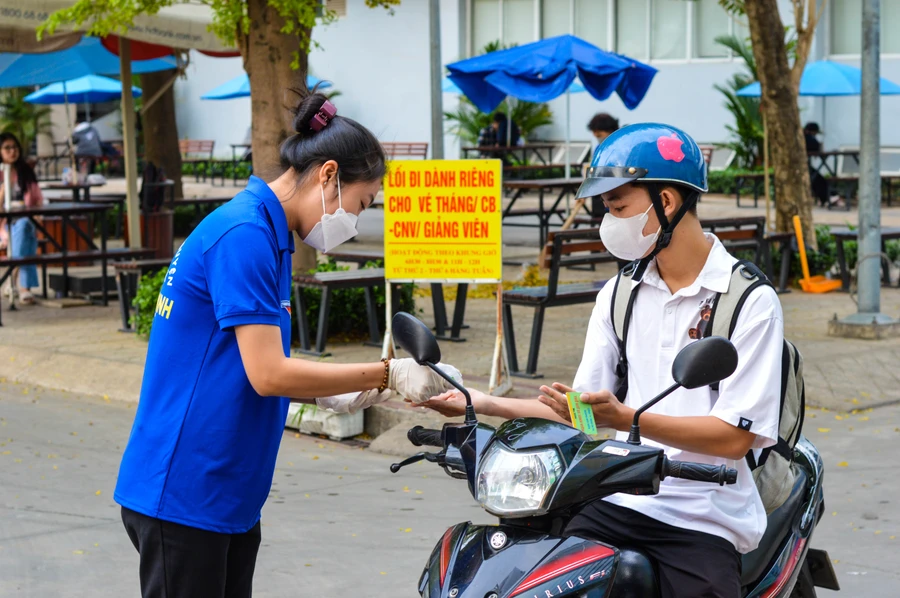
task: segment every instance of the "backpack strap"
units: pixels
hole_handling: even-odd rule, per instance
[[[706,330],[706,336],[719,336],[730,339],[734,331],[740,311],[750,294],[757,288],[765,285],[772,286],[765,274],[753,263],[748,260],[739,260],[733,265],[731,277],[727,291],[717,295],[713,304],[708,324]]]
[[[618,344],[619,352],[619,358],[616,368],[616,375],[619,380],[614,395],[624,403],[628,388],[628,368],[626,354],[627,337],[634,304],[640,285],[633,285],[638,262],[631,263],[620,271],[617,277],[611,302],[611,319]],[[627,290],[629,292],[620,292],[620,286],[623,291]]]

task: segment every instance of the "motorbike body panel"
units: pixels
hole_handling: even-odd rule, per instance
[[[494,593],[499,598],[559,598],[588,596],[592,598],[601,598],[608,595],[619,558],[619,551],[606,545],[574,537],[563,538],[511,525],[475,525],[466,523],[451,527],[433,551],[420,582],[419,591],[423,598],[484,598]]]

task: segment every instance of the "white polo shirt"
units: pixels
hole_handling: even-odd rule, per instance
[[[671,416],[714,416],[737,427],[740,422],[757,436],[753,448],[760,449],[776,444],[779,420],[783,317],[779,300],[773,289],[765,285],[754,291],[742,307],[731,339],[740,359],[735,373],[720,383],[718,394],[707,386],[691,390],[680,388],[648,411]],[[690,329],[698,327],[703,309],[711,306],[716,294],[728,290],[734,260],[716,237],[707,235],[714,247],[695,283],[672,294],[660,277],[654,260],[639,283],[643,285],[635,301],[627,342],[629,392],[626,404],[635,410],[674,383],[670,370],[677,353],[692,341]],[[613,495],[605,499],[674,526],[712,534],[729,540],[741,554],[756,548],[766,528],[766,514],[746,461],[718,458],[667,447],[644,437],[642,443],[663,448],[670,459],[735,467],[738,472],[737,484],[723,486],[668,477],[660,483],[659,494],[651,496]],[[619,352],[610,309],[613,287],[612,281],[599,292],[590,322],[583,357],[572,387],[581,392],[614,389]],[[627,440],[628,433],[618,432],[618,440]]]

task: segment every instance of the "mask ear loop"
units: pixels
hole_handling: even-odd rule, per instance
[[[323,214],[327,214],[325,198],[324,189],[324,183],[320,188],[322,202],[323,210]]]
[[[339,173],[336,175],[337,179],[337,189],[339,201],[339,209],[342,209],[342,203],[341,190],[340,177]]]

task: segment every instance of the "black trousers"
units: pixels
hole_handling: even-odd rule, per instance
[[[252,580],[261,536],[259,523],[248,532],[241,534],[221,534],[149,517],[123,507],[122,519],[130,539],[140,554],[140,581],[142,598],[249,598],[252,593]]]
[[[661,598],[739,598],[741,594],[741,557],[732,544],[723,538],[700,532],[674,527],[627,508],[599,500],[586,506],[569,522],[564,534],[607,543],[618,548],[638,549],[653,561],[657,571]]]

